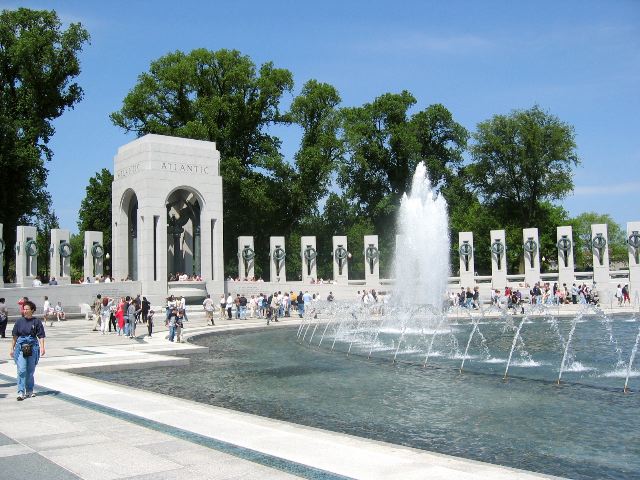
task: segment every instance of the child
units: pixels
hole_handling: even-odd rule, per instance
[[[153,322],[154,310],[150,310],[147,315],[147,319],[148,335],[150,339],[152,336],[153,326]]]
[[[185,319],[184,314],[184,310],[180,309],[179,308],[178,313],[176,320],[176,325],[175,329],[176,333],[176,339],[177,343],[182,343],[182,331],[184,327],[184,323]]]

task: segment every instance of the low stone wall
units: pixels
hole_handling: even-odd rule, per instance
[[[58,301],[62,302],[65,312],[72,313],[80,313],[80,304],[87,304],[92,305],[98,293],[99,294],[117,298],[128,295],[135,296],[141,293],[141,283],[136,281],[121,282],[81,284],[33,287],[22,287],[0,288],[0,298],[4,298],[10,315],[19,315],[18,300],[25,296],[35,303],[37,308],[36,315],[41,314],[45,295],[49,298],[52,307],[56,305]]]

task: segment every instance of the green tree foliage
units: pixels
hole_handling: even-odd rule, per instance
[[[50,272],[51,246],[50,242],[51,236],[51,229],[59,228],[59,220],[53,211],[46,211],[38,215],[36,224],[37,232],[37,239],[38,253],[37,257],[38,267],[38,273],[43,281],[47,282],[50,276],[58,277],[57,272]],[[43,208],[48,210],[48,206]]]
[[[414,171],[420,161],[426,164],[430,181],[438,188],[454,183],[462,163],[462,154],[468,138],[466,129],[453,120],[451,113],[442,105],[436,104],[414,114],[408,113],[417,101],[408,91],[397,94],[387,93],[360,107],[346,108],[342,110],[344,140],[346,153],[340,165],[337,181],[342,188],[352,207],[354,218],[366,217],[372,219],[374,229],[379,235],[381,275],[391,276],[392,260],[395,249],[395,220],[401,197],[409,188]],[[354,250],[354,265],[359,263],[356,259]]]
[[[98,231],[103,232],[103,244],[105,251],[111,254],[112,246],[112,231],[111,226],[112,216],[112,185],[114,178],[110,171],[104,168],[89,179],[89,183],[86,188],[86,195],[81,204],[78,215],[78,220],[77,225],[80,232],[89,231]],[[78,270],[82,270],[84,259],[75,255],[75,248],[71,258],[72,266]]]
[[[4,226],[4,234],[7,245],[14,245],[17,225],[33,223],[52,226],[51,219],[55,217],[48,208],[51,203],[50,194],[46,191],[47,169],[44,162],[52,159],[53,153],[47,144],[55,132],[52,122],[82,99],[82,88],[72,80],[80,74],[78,54],[89,39],[89,33],[78,23],[73,23],[64,31],[56,13],[52,11],[37,11],[20,8],[16,10],[3,10],[0,14],[0,169],[7,185],[12,187],[0,189],[0,221]],[[9,255],[13,255],[13,250],[8,248]]]
[[[70,243],[72,251],[70,259],[71,269],[71,278],[73,282],[83,281],[84,271],[84,236],[82,232],[75,234],[71,234],[70,239]]]
[[[331,139],[331,132],[335,130],[332,109],[340,100],[333,87],[310,81],[293,103],[290,113],[281,113],[280,106],[282,97],[293,90],[293,76],[288,70],[276,68],[269,61],[257,69],[251,59],[235,50],[210,51],[198,48],[189,53],[174,52],[152,62],[149,71],[140,75],[137,83],[125,98],[121,110],[111,115],[112,122],[127,131],[133,131],[140,136],[151,133],[214,141],[221,154],[221,170],[224,192],[224,250],[227,254],[227,273],[237,272],[237,235],[256,234],[256,265],[268,262],[264,252],[268,251],[268,236],[290,234],[303,214],[314,211],[319,198],[325,194],[336,146]],[[298,122],[303,127],[303,144],[294,165],[286,162],[280,152],[280,140],[266,131],[270,126]]]
[[[341,165],[338,182],[349,198],[355,202],[360,212],[374,219],[375,226],[380,231],[392,227],[402,194],[408,190],[415,168],[420,161],[425,162],[431,182],[437,186],[455,176],[462,161],[462,152],[465,148],[468,135],[464,128],[454,121],[449,111],[443,105],[433,105],[411,116],[408,111],[417,101],[407,90],[399,94],[387,93],[375,99],[372,103],[357,107],[343,109],[343,128],[347,153]]]
[[[489,120],[479,123],[473,137],[475,141],[471,148],[472,162],[464,169],[468,184],[479,196],[482,212],[467,217],[468,223],[461,222],[460,226],[478,233],[484,238],[488,238],[490,229],[505,229],[507,233],[509,267],[511,271],[520,269],[523,256],[522,243],[522,228],[538,227],[540,235],[540,254],[547,259],[557,259],[557,250],[555,246],[556,227],[568,221],[566,211],[552,203],[565,197],[573,188],[572,171],[580,163],[576,153],[574,128],[536,106],[532,109],[514,111],[509,115],[495,115]],[[487,273],[490,269],[490,256],[481,257],[481,270]]]
[[[545,214],[544,202],[563,199],[573,188],[572,169],[579,164],[573,127],[561,121],[556,117],[535,106],[528,110],[516,110],[507,116],[499,115],[478,124],[471,150],[473,161],[468,169],[470,183],[480,195],[484,203],[491,206],[493,213],[502,223],[527,227],[539,225]]]
[[[609,257],[611,263],[622,263],[626,264],[628,261],[628,250],[626,232],[620,225],[616,223],[610,215],[606,214],[600,214],[593,212],[585,212],[569,220],[568,224],[572,225],[574,248],[574,261],[577,269],[584,270],[591,270],[593,267],[593,256],[591,248],[591,224],[607,224],[607,229]]]
[[[310,80],[304,86],[300,95],[294,99],[289,113],[291,120],[302,128],[303,132],[300,150],[294,155],[298,178],[293,187],[294,200],[306,208],[299,213],[316,213],[318,202],[328,189],[332,173],[342,156],[343,148],[342,143],[337,136],[340,125],[340,120],[337,108],[341,100],[337,90],[331,85]]]

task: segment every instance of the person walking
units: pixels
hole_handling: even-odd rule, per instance
[[[45,356],[45,329],[42,321],[33,317],[36,307],[34,303],[30,301],[26,301],[23,306],[22,311],[22,317],[17,320],[13,327],[12,334],[12,343],[10,351],[10,358],[14,359],[17,369],[17,400],[21,401],[26,398],[36,396],[33,391],[35,382],[34,379],[35,370],[41,356]]]
[[[6,338],[6,329],[8,322],[8,310],[5,303],[5,298],[0,298],[0,338]]]
[[[98,331],[98,329],[102,330],[101,327],[101,323],[102,319],[101,315],[102,303],[102,299],[101,294],[97,294],[97,295],[92,308],[94,322],[93,331]]]
[[[226,300],[226,310],[228,315],[228,319],[232,319],[232,311],[234,303],[234,300],[230,292]]]
[[[205,311],[207,320],[207,325],[211,324],[212,326],[215,325],[214,318],[213,319],[214,313],[214,303],[209,294],[208,294],[203,302],[203,307]]]
[[[219,310],[220,319],[223,320],[225,319],[226,305],[226,299],[224,294],[221,294],[220,301],[219,299],[219,304],[220,312]]]
[[[146,297],[142,297],[141,308],[142,319],[143,323],[147,323],[149,313],[151,304],[150,303],[147,299]]]
[[[46,325],[46,323],[49,317],[54,312],[51,312],[51,305],[47,295],[46,297],[45,295],[44,299],[42,315],[43,315],[43,320]],[[53,321],[51,321],[51,326],[53,326]]]

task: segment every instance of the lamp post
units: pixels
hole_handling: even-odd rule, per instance
[[[110,259],[110,255],[111,254],[107,253],[105,255],[105,271],[108,272],[110,271],[109,261]]]

